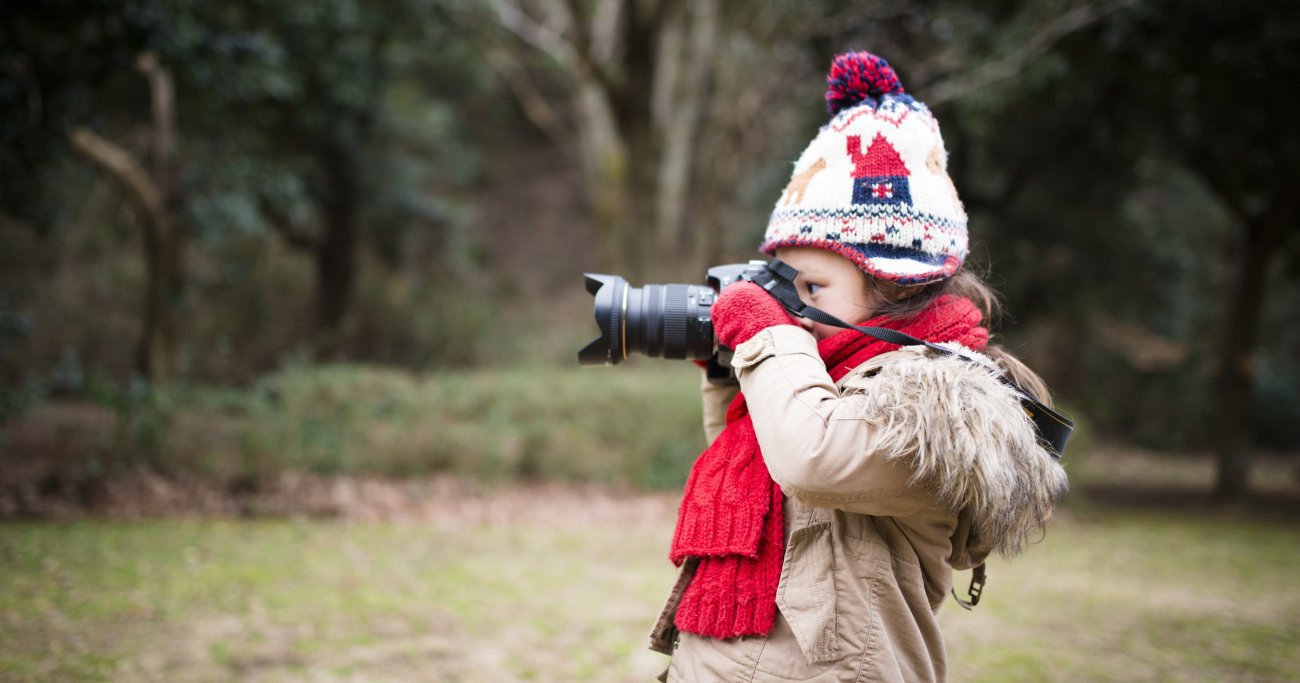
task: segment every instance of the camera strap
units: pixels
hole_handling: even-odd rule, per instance
[[[762,287],[792,313],[826,325],[855,330],[884,342],[904,346],[921,345],[939,354],[955,356],[974,363],[970,357],[943,346],[888,328],[852,325],[803,301],[799,296],[794,280],[798,273],[797,269],[775,257],[762,272],[746,278]],[[1022,406],[1032,421],[1040,438],[1054,458],[1060,460],[1074,426],[1073,421],[1049,408],[1003,376],[1001,380],[1017,392]]]

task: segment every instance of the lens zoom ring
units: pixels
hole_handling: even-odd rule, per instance
[[[670,284],[665,286],[663,325],[664,358],[680,359],[685,358],[685,350],[687,322],[687,310],[689,286],[678,284]]]

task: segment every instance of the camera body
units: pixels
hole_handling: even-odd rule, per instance
[[[616,365],[633,353],[671,359],[708,360],[708,378],[719,383],[735,382],[730,364],[731,350],[717,345],[713,331],[711,308],[718,294],[729,285],[748,280],[767,271],[769,265],[761,260],[747,263],[718,265],[708,269],[704,285],[670,284],[649,284],[634,289],[621,276],[585,273],[586,288],[594,296],[594,314],[601,335],[579,351],[579,364],[584,365]]]
[[[759,260],[752,260],[747,263],[741,264],[727,264],[710,267],[706,274],[706,284],[719,294],[725,287],[740,281],[752,281],[756,275],[768,271],[768,262]]]

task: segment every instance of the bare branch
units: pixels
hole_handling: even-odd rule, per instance
[[[527,118],[545,134],[557,146],[563,147],[570,137],[561,117],[524,70],[519,61],[507,49],[494,46],[486,46],[484,52],[488,65],[500,76],[520,104]]]
[[[563,32],[533,18],[523,11],[521,5],[507,0],[493,0],[492,5],[502,26],[526,43],[574,72],[579,78],[594,81],[602,91],[610,92],[614,86],[612,80],[600,64],[592,58],[589,29],[586,24],[587,19],[577,3],[551,3],[552,14],[561,27],[570,27],[573,39],[566,39]]]
[[[566,66],[575,67],[579,60],[579,51],[558,32],[528,16],[518,4],[505,0],[494,0],[491,4],[502,26],[509,30],[526,43]]]
[[[619,0],[599,0],[590,14],[588,24],[591,36],[591,42],[589,53],[593,62],[601,64],[611,63],[616,58],[619,46],[619,37],[617,29],[624,13],[634,9]]]
[[[86,128],[78,128],[69,135],[72,147],[94,163],[127,190],[128,197],[147,216],[153,219],[166,213],[164,196],[159,187],[138,160],[123,148]]]
[[[164,201],[170,201],[177,189],[175,162],[175,95],[173,79],[169,71],[163,66],[152,52],[143,52],[137,59],[136,68],[147,79],[150,88],[152,124],[150,131],[150,151],[153,179],[158,185]]]
[[[261,197],[258,206],[262,216],[275,232],[281,235],[290,246],[309,251],[318,251],[321,247],[324,241],[318,231],[314,231],[294,221],[274,203],[265,197]]]
[[[645,20],[642,25],[647,32],[657,33],[670,16],[677,14],[682,5],[682,0],[660,0],[652,5]],[[633,3],[633,7],[628,9],[635,9],[635,3]]]
[[[619,0],[603,0],[592,13],[584,12],[579,0],[566,0],[562,5],[566,8],[568,23],[572,26],[574,38],[575,69],[580,79],[592,80],[599,90],[612,97],[618,86],[606,66],[614,57],[621,37],[615,29],[620,20],[624,20],[635,10]]]
[[[1015,77],[1029,64],[1043,55],[1056,43],[1068,36],[1092,25],[1108,15],[1133,5],[1137,0],[1119,0],[1112,3],[1091,3],[1080,5],[1050,20],[1021,44],[1020,48],[1012,54],[1000,60],[987,62],[968,72],[956,75],[924,88],[926,102],[932,107],[949,101],[958,99],[973,91],[986,87],[993,83]]]
[[[575,53],[582,59],[591,62],[593,53],[592,48],[592,32],[589,20],[578,0],[566,0],[560,4],[564,9],[568,23],[572,31],[573,37],[572,43]]]
[[[1222,173],[1213,163],[1204,163],[1199,160],[1193,160],[1194,166],[1204,185],[1212,195],[1216,196],[1230,212],[1244,225],[1249,226],[1257,220],[1257,216],[1253,215],[1246,207],[1237,193],[1222,177]]]

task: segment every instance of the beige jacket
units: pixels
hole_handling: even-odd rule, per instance
[[[1066,486],[1065,472],[1037,442],[1034,429],[1013,391],[999,380],[995,365],[980,355],[974,363],[910,347],[875,357],[832,384],[811,334],[790,325],[766,329],[736,350],[734,363],[769,471],[785,492],[786,550],[778,592],[776,628],[767,636],[718,640],[675,631],[671,621],[695,566],[688,560],[651,636],[651,648],[672,655],[667,681],[942,681],[946,674],[945,650],[936,615],[952,585],[951,571],[977,566],[992,549],[1014,554],[1026,534],[1041,524]],[[706,384],[703,391],[705,428],[711,442],[722,429],[726,406],[736,391]]]

